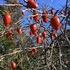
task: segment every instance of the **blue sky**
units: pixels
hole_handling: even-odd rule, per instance
[[[63,5],[65,5],[66,0],[37,0],[39,2],[37,3],[42,3],[42,1],[46,3],[45,4],[47,3],[48,4],[51,4],[52,7],[57,8],[55,9],[59,9],[61,7],[60,4]],[[50,1],[54,1],[52,4],[50,3],[52,2]]]
[[[4,0],[0,0],[0,4],[3,4],[4,2]]]

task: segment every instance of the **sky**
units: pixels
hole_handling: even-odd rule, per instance
[[[66,0],[37,0],[39,4],[40,3],[44,3],[43,2],[46,4],[50,5],[50,3],[52,7],[56,8],[56,9],[61,7],[60,4],[63,6],[64,5],[65,5]]]
[[[3,4],[4,2],[4,0],[0,0],[0,4]]]

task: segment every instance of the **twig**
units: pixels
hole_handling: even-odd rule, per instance
[[[11,53],[7,54],[6,54],[0,57],[3,57],[15,54],[23,51],[21,50],[17,50],[19,51],[15,51]]]
[[[22,52],[23,50],[19,48],[16,48],[13,52],[0,56],[1,59],[0,60],[3,60],[4,58],[5,57],[11,55]],[[39,46],[35,47],[29,48],[23,48],[28,51],[29,51],[34,48],[45,48],[42,46],[37,47]]]
[[[18,4],[0,4],[0,6],[21,6],[22,7],[24,5]]]

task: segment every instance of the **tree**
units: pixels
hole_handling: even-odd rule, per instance
[[[69,9],[68,0],[66,0],[66,5],[60,10],[54,10],[51,6],[49,9],[44,6],[43,11],[42,11],[40,7],[37,6],[37,2],[34,0],[29,0],[26,2],[26,0],[22,3],[19,3],[18,1],[14,0],[4,0],[6,1],[6,5],[5,3],[3,8],[3,4],[1,7],[0,14],[0,18],[4,21],[0,20],[1,26],[0,24],[1,36],[0,42],[1,42],[0,48],[1,52],[0,51],[1,58],[0,60],[1,66],[0,68],[7,70],[13,69],[13,66],[11,64],[12,62],[16,63],[16,69],[19,70],[33,70],[31,69],[40,70],[38,69],[47,70],[56,70],[68,69],[70,67],[69,64],[70,64],[69,55],[70,51],[64,47],[68,47],[70,44],[70,42],[68,30],[66,28],[69,24]],[[9,20],[7,23],[7,18],[4,19],[4,16],[7,14]],[[21,10],[22,6],[24,10],[22,12]],[[65,68],[65,66],[66,65],[69,67]],[[26,6],[23,3],[27,3]],[[26,10],[27,12],[27,17],[26,14]],[[44,2],[43,5],[45,5]],[[11,18],[9,18],[10,16]],[[10,19],[12,18],[12,20]],[[8,22],[8,26],[7,24]],[[30,35],[29,33],[30,31]],[[65,60],[64,58],[65,56]],[[12,23],[9,23],[10,22]],[[3,34],[5,35],[2,35]]]

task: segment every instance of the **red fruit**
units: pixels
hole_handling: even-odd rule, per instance
[[[63,14],[63,12],[64,11],[60,10],[60,13]]]
[[[32,32],[30,30],[29,34],[32,35]]]
[[[58,30],[60,29],[60,25],[55,29]]]
[[[34,32],[38,29],[37,28],[36,24],[31,24],[30,27],[31,31]]]
[[[9,36],[7,33],[6,38],[12,38],[12,34],[10,35]]]
[[[26,10],[22,10],[22,14],[23,16]]]
[[[63,64],[67,64],[66,65],[70,62],[67,60],[63,62],[65,63]]]
[[[39,20],[39,16],[36,14],[34,15],[37,15],[33,17],[34,21],[38,21]]]
[[[57,16],[53,16],[55,17],[51,18],[50,23],[51,21],[51,27],[52,25],[53,29],[57,30],[60,29],[60,21],[58,17]]]
[[[51,13],[53,16],[54,14],[54,10],[52,8]]]
[[[35,53],[37,53],[37,48],[33,48],[32,51]]]
[[[36,36],[37,32],[35,31],[33,32],[31,33]]]
[[[40,44],[41,42],[41,37],[39,35],[37,38],[37,43]]]
[[[37,8],[38,7],[37,3],[33,0],[28,0],[27,7],[30,8]]]
[[[30,31],[30,35],[32,35],[32,34],[36,36],[37,32],[35,30],[34,32]]]
[[[44,30],[42,33],[43,38],[46,38],[46,32]]]
[[[57,33],[55,33],[52,35],[54,39],[55,38],[57,37]]]
[[[13,70],[16,70],[16,63],[14,62],[11,63]]]
[[[30,55],[31,56],[35,53],[31,50],[29,51]]]
[[[22,30],[19,28],[17,28],[17,32],[20,34],[22,34]]]
[[[42,40],[42,44],[44,44],[44,40]]]
[[[15,46],[16,44],[16,40],[15,39],[13,43],[14,43]]]
[[[13,24],[10,26],[14,27],[16,25]]]
[[[42,18],[44,22],[48,22],[48,16],[47,12],[43,12],[43,14]]]
[[[34,21],[38,21],[39,19],[38,13],[34,10],[33,13],[33,15],[36,15],[33,17]]]
[[[9,64],[6,66],[10,67],[12,65]]]
[[[22,15],[24,15],[24,12],[22,10]]]
[[[9,30],[6,35],[7,38],[12,38],[12,30]]]
[[[4,24],[7,28],[11,22],[11,17],[7,12],[3,17]]]
[[[12,13],[12,9],[11,8],[9,12]]]

